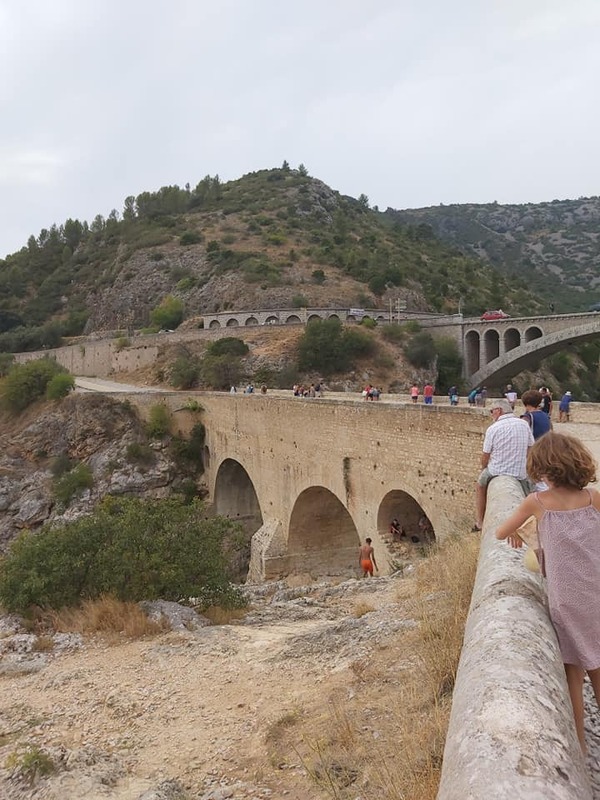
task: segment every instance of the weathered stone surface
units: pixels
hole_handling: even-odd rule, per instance
[[[193,609],[175,602],[163,600],[157,600],[155,601],[142,601],[138,604],[146,613],[151,620],[161,622],[166,619],[169,625],[172,630],[188,630],[193,631],[211,624],[209,620],[195,612]]]
[[[490,483],[480,558],[453,699],[452,712],[444,756],[444,764],[438,800],[478,800],[509,797],[515,800],[591,800],[591,790],[575,731],[562,662],[556,638],[545,607],[545,592],[541,579],[525,569],[522,563],[523,554],[495,538],[496,527],[522,500],[521,490],[514,479],[500,476]]]

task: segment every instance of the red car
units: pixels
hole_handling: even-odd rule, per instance
[[[485,312],[481,315],[481,320],[485,321],[489,321],[498,320],[509,318],[510,315],[506,313],[500,309],[496,310],[489,310]]]

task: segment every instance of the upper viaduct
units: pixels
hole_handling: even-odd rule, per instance
[[[399,323],[415,320],[434,335],[451,337],[455,341],[462,356],[464,378],[472,387],[485,384],[498,386],[525,368],[535,368],[540,359],[575,343],[593,339],[600,335],[600,313],[587,313],[511,318],[494,321],[484,321],[475,318],[464,319],[462,315],[440,315],[400,311],[345,309],[324,309],[270,310],[221,313],[204,316],[204,328],[179,332],[134,336],[125,348],[116,338],[91,339],[82,343],[48,351],[15,354],[18,361],[24,361],[50,354],[76,375],[105,376],[150,365],[154,362],[163,343],[185,342],[197,338],[215,338],[231,334],[233,328],[263,325],[282,325],[305,324],[317,319],[337,318],[349,324],[368,316],[380,324]]]

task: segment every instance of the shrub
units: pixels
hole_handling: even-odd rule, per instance
[[[393,323],[383,327],[382,333],[382,337],[387,341],[397,344],[403,343],[406,336],[406,333],[404,329],[398,325]]]
[[[84,490],[93,486],[93,474],[91,469],[87,464],[80,463],[54,481],[54,494],[59,503],[65,507],[68,506],[73,497],[79,494]]]
[[[58,373],[52,377],[47,386],[46,391],[46,397],[50,400],[56,400],[61,399],[68,395],[75,387],[75,381],[72,375],[67,373]]]
[[[189,398],[186,402],[183,407],[184,410],[194,413],[199,413],[204,410],[203,406],[194,398]]]
[[[150,312],[150,316],[152,324],[159,329],[175,329],[183,321],[183,305],[180,300],[169,295],[163,299],[160,305]]]
[[[240,358],[236,356],[224,355],[215,355],[208,353],[202,361],[200,372],[202,382],[207,386],[220,390],[229,389],[231,385],[237,385],[241,379],[242,375],[242,368]]]
[[[159,262],[164,259],[164,255],[161,251],[157,251],[152,253],[149,255],[149,260],[150,260],[154,262]]]
[[[171,370],[170,381],[171,385],[179,389],[188,389],[192,387],[197,383],[200,372],[200,362],[198,358],[190,355],[181,355],[175,361]]]
[[[201,423],[197,423],[192,429],[188,439],[174,437],[171,443],[171,449],[175,458],[179,463],[182,466],[196,474],[203,472],[204,468],[204,461],[203,457],[206,432],[205,426]]]
[[[121,601],[107,594],[93,600],[85,600],[79,608],[63,608],[57,612],[53,611],[42,614],[42,622],[48,622],[54,630],[62,632],[77,632],[83,634],[112,634],[117,633],[129,638],[139,638],[164,632],[168,627],[165,620],[154,620],[150,618],[138,603]]]
[[[375,320],[370,317],[363,317],[363,318],[360,323],[362,327],[369,329],[374,329],[377,325],[377,324],[376,320]]]
[[[202,234],[196,231],[186,231],[181,235],[180,240],[180,245],[185,246],[201,243],[204,238]]]
[[[463,362],[456,341],[448,337],[441,337],[435,339],[434,343],[437,351],[437,367],[438,373],[436,383],[440,392],[444,393],[453,385],[460,386],[462,382],[462,370]]]
[[[424,368],[430,366],[436,357],[436,348],[431,334],[424,332],[419,332],[410,341],[405,348],[405,354],[410,363],[414,366],[420,368]]]
[[[315,370],[327,374],[344,371],[352,366],[356,358],[371,354],[375,348],[375,342],[367,332],[354,329],[343,329],[340,321],[335,319],[316,320],[308,324],[304,333],[299,342],[299,350],[298,365],[301,370]]]
[[[51,757],[36,745],[28,745],[25,751],[20,752],[16,751],[10,754],[6,760],[6,767],[12,771],[16,771],[24,782],[31,787],[35,785],[39,778],[52,774],[57,769]]]
[[[49,383],[55,375],[67,372],[64,368],[51,359],[45,358],[28,362],[24,364],[15,364],[9,371],[3,382],[2,391],[2,406],[11,413],[18,413],[22,411],[34,402],[44,396]]]
[[[115,341],[114,345],[116,352],[120,352],[124,349],[130,346],[130,340],[125,336],[119,336]]]
[[[321,269],[316,269],[311,273],[311,277],[314,283],[321,285],[325,282],[326,277],[324,271]]]
[[[5,377],[8,373],[10,369],[14,362],[14,355],[7,353],[0,353],[0,378]]]
[[[249,346],[242,340],[235,337],[225,337],[210,344],[206,351],[211,355],[218,356],[224,355],[233,356],[243,356],[249,353]]]
[[[73,468],[74,463],[66,453],[62,453],[53,460],[50,467],[50,471],[55,478],[58,478]]]
[[[149,413],[149,419],[146,425],[146,432],[149,437],[154,439],[158,439],[162,438],[168,434],[170,430],[170,413],[167,407],[164,403],[159,403],[152,406]]]
[[[122,601],[163,599],[179,601],[183,597],[198,597],[200,605],[243,606],[239,591],[230,584],[225,551],[241,550],[242,544],[238,526],[223,517],[203,518],[202,506],[196,502],[187,505],[176,499],[148,501],[130,498],[106,498],[95,513],[62,526],[46,527],[34,534],[25,532],[12,542],[9,552],[0,563],[0,600],[8,610],[22,613],[34,605],[57,609],[110,593]]]
[[[149,465],[155,462],[155,454],[151,447],[145,443],[133,442],[126,447],[126,457],[129,462],[144,465]]]
[[[291,302],[293,308],[303,308],[309,306],[309,301],[304,295],[298,294],[292,297]]]

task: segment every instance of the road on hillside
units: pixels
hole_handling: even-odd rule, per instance
[[[90,392],[113,393],[121,392],[132,393],[154,393],[158,392],[163,393],[171,390],[149,386],[138,386],[95,378],[91,378],[75,377],[76,392]]]

